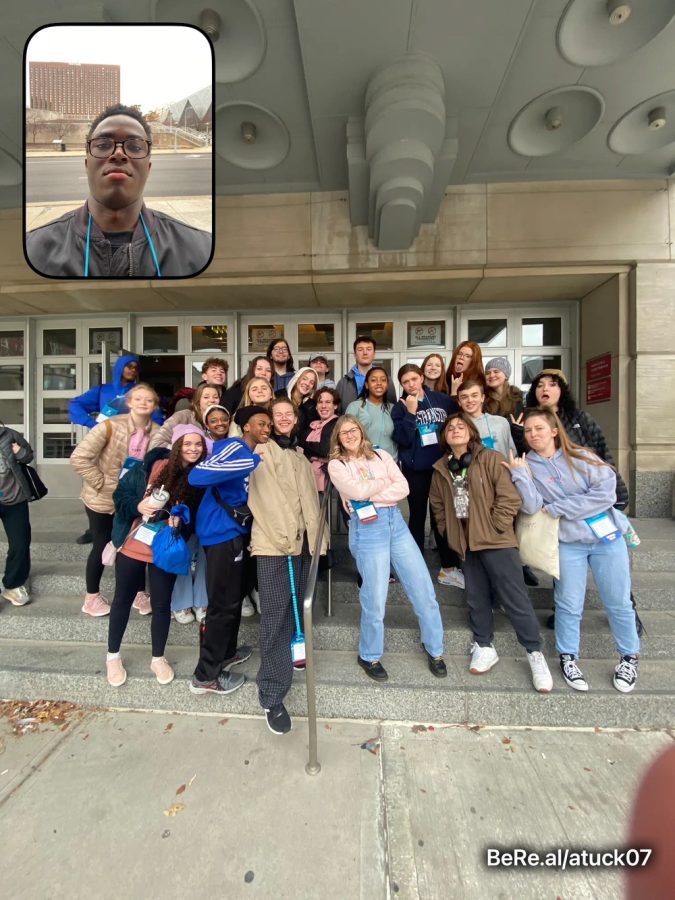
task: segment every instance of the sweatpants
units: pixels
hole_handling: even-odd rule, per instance
[[[29,577],[31,565],[30,553],[31,535],[31,528],[27,500],[15,504],[9,505],[0,504],[0,516],[7,536],[8,546],[3,582],[6,589],[12,589],[25,585]]]
[[[409,514],[408,527],[421,552],[424,553],[425,529],[429,496],[433,470],[417,471],[402,465],[402,472],[408,483],[410,491],[408,496]],[[442,568],[456,568],[461,566],[461,561],[457,553],[449,547],[444,537],[438,530],[431,510],[429,510],[431,526],[439,553]]]
[[[463,567],[466,588],[465,593],[469,610],[469,616],[475,642],[483,648],[493,643],[493,621],[492,592],[496,596],[497,602],[502,606],[514,629],[519,642],[528,652],[541,650],[542,643],[538,622],[523,579],[522,566],[517,548],[500,548],[491,550],[467,551]]]
[[[266,710],[283,701],[291,686],[293,674],[293,668],[290,644],[295,631],[295,622],[287,556],[257,556],[257,564],[260,611],[260,639],[261,661],[257,682],[260,704]],[[301,627],[303,623],[303,602],[311,560],[306,535],[301,554],[292,558],[292,562],[300,623]]]
[[[154,566],[127,556],[119,552],[115,562],[115,592],[111,607],[109,619],[108,650],[111,654],[119,651],[128,621],[132,604],[138,589],[139,581],[144,580],[147,565],[152,602],[151,629],[152,656],[159,657],[164,655],[169,632],[171,611],[171,596],[177,576]]]
[[[216,680],[222,669],[223,663],[235,655],[241,616],[246,560],[246,546],[250,537],[247,533],[228,541],[204,547],[206,558],[206,579],[208,602],[203,636],[198,663],[193,675],[198,681],[209,682]]]

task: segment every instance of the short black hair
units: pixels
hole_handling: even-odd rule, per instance
[[[152,142],[152,134],[150,126],[146,119],[138,109],[121,104],[115,104],[103,110],[94,120],[91,125],[87,135],[87,140],[91,139],[92,134],[101,122],[110,117],[118,115],[123,115],[135,119],[143,128],[146,134],[148,141]]]
[[[368,335],[361,335],[356,337],[353,344],[353,351],[355,351],[357,345],[363,343],[370,343],[376,351],[377,347],[377,344],[375,339]]]

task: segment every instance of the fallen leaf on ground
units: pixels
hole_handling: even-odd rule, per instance
[[[380,742],[379,738],[374,738],[360,744],[360,748],[368,751],[374,755],[378,755],[380,751]]]
[[[80,705],[63,701],[39,700],[32,701],[0,701],[0,718],[7,718],[12,726],[13,733],[18,736],[33,732],[39,732],[41,725],[52,724],[62,728],[69,717],[75,716],[79,719],[83,718],[85,711]]]
[[[197,776],[196,772],[190,779],[187,785],[189,787],[191,787]]]
[[[218,724],[223,725],[227,724],[229,720],[227,717],[220,720],[219,720]]]
[[[172,724],[171,722],[167,724],[164,730],[164,733],[167,733],[171,731],[173,727],[173,722]]]
[[[185,809],[185,805],[181,803],[174,803],[169,808],[164,810],[163,814],[168,817],[174,817],[180,812]]]
[[[176,791],[176,796],[178,796],[184,793],[186,789],[186,784],[182,784]]]
[[[417,724],[412,726],[411,731],[414,733],[418,733],[425,732],[428,730],[432,730],[427,728],[427,726],[421,724]]]
[[[503,737],[501,740],[502,743],[506,745],[512,744],[511,743],[511,738],[509,737]]]

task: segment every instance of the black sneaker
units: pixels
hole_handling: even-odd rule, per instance
[[[539,585],[539,581],[537,577],[529,566],[526,565],[522,567],[524,580],[527,586],[535,587]]]
[[[369,662],[358,656],[357,661],[359,665],[371,679],[378,681],[384,681],[388,680],[388,675],[380,661]]]
[[[206,682],[198,680],[194,675],[189,686],[191,693],[200,695],[210,693],[225,695],[233,692],[242,686],[246,680],[245,676],[222,671],[216,680]]]
[[[443,657],[434,657],[424,648],[427,656],[429,669],[434,676],[438,678],[443,678],[447,677],[447,668]]]
[[[613,684],[616,689],[623,693],[627,693],[632,692],[637,681],[638,673],[638,657],[634,655],[623,655],[620,659],[619,663],[615,668],[615,673],[613,679]]]
[[[582,673],[577,664],[575,656],[570,654],[560,654],[560,665],[564,680],[573,689],[584,692],[588,690],[588,685]]]
[[[87,529],[83,534],[76,538],[75,543],[79,545],[84,545],[88,544],[93,543],[93,537],[90,529]]]
[[[552,630],[556,629],[555,628],[555,613],[553,613],[547,618],[546,623],[546,627]]]
[[[287,734],[292,728],[292,720],[283,703],[273,705],[270,709],[265,709],[266,720],[268,728],[273,734],[280,735]]]

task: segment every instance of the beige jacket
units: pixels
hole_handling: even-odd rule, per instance
[[[196,425],[206,434],[205,428],[198,420],[192,408],[178,411],[164,422],[152,436],[149,443],[148,450],[154,449],[158,447],[163,448],[170,448],[172,435],[175,427],[181,424]]]
[[[257,446],[255,452],[262,456],[262,461],[250,477],[248,504],[254,517],[251,535],[251,555],[256,556],[296,556],[301,553],[304,535],[307,531],[310,553],[314,551],[318,530],[320,506],[312,468],[310,463],[299,449],[283,449],[271,440],[267,443]],[[321,555],[326,552],[327,537],[324,533]]]
[[[121,414],[111,418],[91,429],[71,455],[70,462],[73,468],[83,478],[83,486],[80,496],[86,506],[96,512],[113,514],[115,510],[112,495],[118,484],[120,471],[128,454],[129,440],[135,429],[129,414]],[[152,435],[159,430],[158,425],[151,421],[145,431]]]

